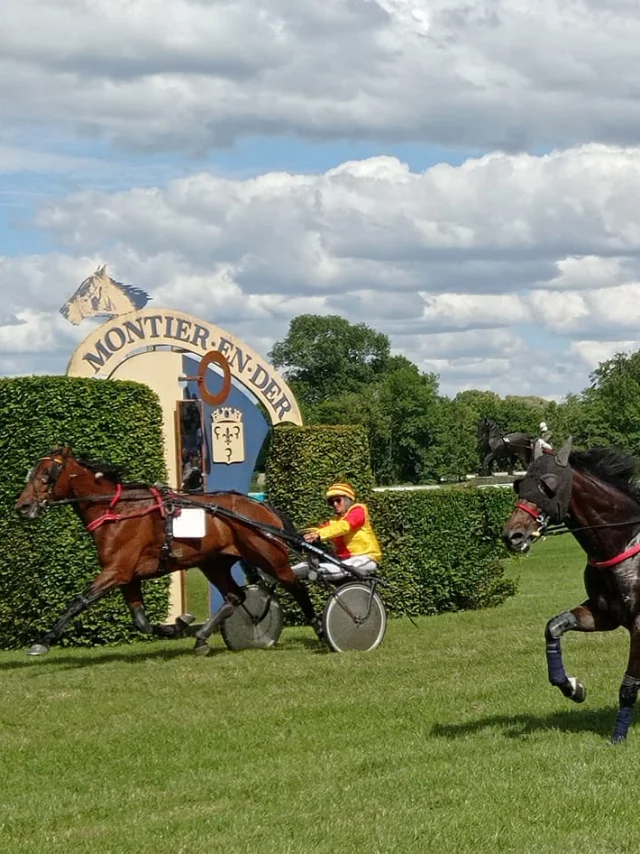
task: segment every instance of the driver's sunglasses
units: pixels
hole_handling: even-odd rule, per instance
[[[336,496],[328,499],[328,502],[329,506],[333,506],[342,502],[343,498],[340,496]]]

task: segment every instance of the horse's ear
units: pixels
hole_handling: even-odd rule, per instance
[[[557,464],[564,467],[568,465],[569,457],[571,451],[572,443],[572,438],[570,435],[567,440],[561,449],[556,456],[556,460]]]

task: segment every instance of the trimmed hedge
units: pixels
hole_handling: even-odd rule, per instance
[[[54,445],[70,445],[75,454],[119,466],[124,479],[149,482],[166,481],[162,427],[162,412],[156,395],[148,386],[133,382],[44,376],[0,380],[0,543],[0,648],[16,648],[30,643],[58,619],[73,598],[100,572],[94,542],[71,507],[53,508],[35,521],[23,521],[13,508],[24,485],[27,470]],[[71,623],[60,642],[64,645],[85,645],[115,643],[142,638],[133,627],[128,609],[118,592],[98,602]],[[168,613],[168,578],[164,578],[144,584],[145,605],[151,621],[162,621]]]
[[[389,613],[434,614],[450,611],[496,606],[515,593],[515,583],[505,578],[500,558],[507,556],[501,541],[501,530],[513,506],[513,493],[506,489],[451,488],[431,491],[376,492],[369,503],[372,520],[383,550],[382,573],[389,586],[382,592]]]
[[[383,553],[381,572],[388,585],[382,593],[389,614],[434,614],[447,611],[494,606],[515,593],[515,583],[505,578],[500,559],[507,556],[499,535],[514,503],[512,490],[498,488],[479,489],[471,487],[423,491],[395,491],[373,492],[366,433],[362,427],[280,427],[274,430],[266,472],[266,489],[268,501],[287,514],[299,529],[330,516],[323,494],[332,481],[346,479],[355,486],[359,498],[367,503]],[[298,608],[283,596],[288,622],[301,622]],[[311,584],[311,593],[317,607],[323,607],[327,592]]]

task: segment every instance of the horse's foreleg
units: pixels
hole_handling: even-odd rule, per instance
[[[630,650],[628,664],[619,692],[619,708],[612,738],[612,743],[620,743],[626,739],[640,687],[640,627],[631,629]]]
[[[162,638],[173,639],[180,638],[188,627],[195,619],[193,615],[186,613],[177,617],[173,625],[151,623],[145,611],[140,579],[136,578],[121,587],[122,593],[131,612],[134,625],[140,632]]]
[[[569,611],[562,612],[551,619],[547,624],[545,631],[547,661],[549,682],[560,689],[563,694],[575,702],[580,703],[586,699],[586,688],[579,680],[566,674],[562,657],[561,646],[561,638],[565,632],[570,631],[592,632],[597,631],[609,631],[618,627],[619,623],[607,614],[603,614],[591,601],[588,600],[581,605]]]
[[[62,616],[47,633],[40,637],[31,647],[28,651],[28,655],[37,656],[43,655],[48,652],[51,645],[57,642],[63,633],[69,622],[109,592],[116,584],[114,576],[101,573],[92,584],[81,593],[76,596]]]

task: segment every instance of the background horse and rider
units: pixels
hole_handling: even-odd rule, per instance
[[[477,433],[482,461],[483,474],[492,474],[495,462],[502,462],[510,475],[514,469],[520,462],[521,467],[526,470],[533,458],[533,453],[536,437],[524,432],[512,432],[503,434],[498,424],[492,419],[484,416],[477,424]]]

